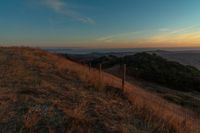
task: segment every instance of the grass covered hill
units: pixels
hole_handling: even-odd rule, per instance
[[[128,97],[124,92],[117,88],[101,84],[94,75],[88,76],[84,69],[80,70],[81,66],[63,58],[38,49],[10,47],[10,48],[1,47],[0,50],[0,126],[0,133],[28,133],[32,132],[43,133],[110,133],[136,133],[163,132],[170,133],[179,131],[169,121],[161,119],[149,110],[144,107],[141,109],[131,103]]]

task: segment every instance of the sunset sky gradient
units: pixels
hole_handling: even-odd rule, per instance
[[[15,45],[19,46],[54,47],[72,47],[107,48],[130,48],[163,47],[196,47],[200,46],[200,0],[1,0],[0,5],[0,45],[7,46],[11,46]]]

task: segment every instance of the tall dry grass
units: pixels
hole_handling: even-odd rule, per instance
[[[128,95],[129,99],[135,108],[137,108],[143,116],[147,123],[148,122],[152,122],[156,119],[154,118],[159,118],[160,120],[160,131],[161,131],[166,127],[165,125],[171,126],[179,133],[199,133],[200,131],[200,126],[199,128],[200,123],[199,121],[192,112],[177,105],[170,103],[159,97],[150,93],[151,92],[144,91],[143,89],[129,83],[126,83],[125,89],[125,93]],[[18,48],[16,46],[15,51],[21,53],[19,52],[27,53],[27,57],[29,57],[29,61],[32,63],[29,64],[36,63],[35,59],[31,59],[32,55],[29,56],[30,52],[30,51],[35,54],[37,54],[37,57],[48,57],[48,60],[57,64],[54,65],[61,71],[70,71],[75,74],[78,75],[81,80],[89,84],[93,85],[100,90],[103,86],[107,85],[119,88],[121,88],[121,79],[118,78],[110,74],[104,72],[102,73],[102,77],[100,77],[99,72],[98,70],[94,69],[89,70],[88,66],[81,65],[77,63],[67,60],[63,58],[38,49],[22,48],[24,49]],[[46,67],[42,65],[44,64],[39,64],[40,68],[44,68]]]
[[[165,100],[142,89],[129,83],[126,83],[125,88],[125,92],[128,96],[133,105],[139,109],[144,116],[145,119],[150,122],[153,121],[154,117],[160,118],[160,125],[161,131],[163,126],[161,125],[167,124],[172,127],[179,133],[199,133],[200,131],[200,122],[198,118],[190,111],[177,105],[170,103]],[[105,85],[109,85],[114,87],[121,88],[121,79],[118,78],[110,74],[104,72],[102,73],[102,77],[100,79],[99,71],[95,69],[91,69],[90,71],[88,66],[81,65],[77,63],[73,62],[57,56],[51,55],[52,57],[51,58],[57,62],[59,67],[63,70],[67,69],[71,71],[76,73],[82,80],[95,86],[100,89],[101,87]],[[149,114],[145,113],[149,112]]]

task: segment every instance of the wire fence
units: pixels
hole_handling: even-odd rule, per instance
[[[119,88],[121,88],[128,96],[130,100],[133,104],[134,105],[147,108],[153,113],[164,120],[166,120],[170,123],[175,124],[172,126],[178,127],[181,132],[186,133],[200,133],[200,123],[199,118],[197,118],[195,113],[194,112],[190,110],[177,105],[169,102],[160,97],[156,95],[146,91],[138,86],[131,84],[130,83],[126,81],[126,70],[127,72],[126,64],[123,65],[123,71],[121,74],[121,78],[114,76],[111,74],[102,71],[102,64],[100,64],[98,70],[96,68],[92,68],[90,63],[89,66],[89,72],[93,72],[98,71],[99,73],[99,77],[100,83],[104,83],[104,84]]]

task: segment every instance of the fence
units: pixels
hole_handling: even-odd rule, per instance
[[[158,96],[146,91],[127,82],[126,81],[126,70],[127,72],[126,64],[123,64],[123,70],[121,74],[120,78],[114,76],[110,74],[106,73],[102,71],[102,64],[100,64],[98,68],[99,75],[99,79],[100,83],[105,83],[112,86],[119,87],[126,93],[128,94],[128,96],[131,100],[131,102],[138,106],[143,107],[149,108],[153,113],[161,118],[170,122],[182,132],[184,133],[188,132],[195,132],[195,133],[199,131],[199,127],[198,125],[200,124],[198,118],[196,118],[194,113],[191,111],[182,107],[169,102],[165,100]],[[89,69],[90,73],[92,68],[90,63],[89,64]],[[92,70],[96,71],[96,68]]]

